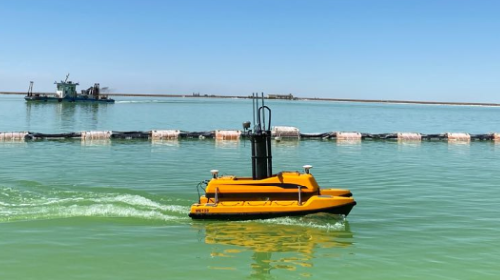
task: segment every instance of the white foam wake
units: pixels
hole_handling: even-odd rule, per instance
[[[3,188],[0,198],[0,222],[11,221],[45,219],[79,217],[124,217],[166,221],[186,219],[190,208],[186,206],[163,204],[137,194],[127,194],[87,192],[62,191],[46,193],[35,193],[28,191],[19,191],[12,189],[7,190]]]
[[[311,219],[310,217],[294,218],[286,217],[281,218],[277,218],[257,221],[261,223],[272,224],[285,225],[298,226],[310,228],[324,229],[330,231],[343,231],[346,229],[345,224],[345,219],[333,219],[333,217],[323,217],[320,219]]]

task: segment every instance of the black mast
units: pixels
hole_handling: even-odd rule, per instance
[[[270,108],[264,105],[264,97],[263,92],[261,97],[263,105],[259,106],[259,98],[258,94],[252,94],[254,110],[254,128],[250,134],[250,137],[252,145],[252,179],[264,179],[272,176],[272,164],[271,141],[271,112]],[[266,112],[268,116],[268,123],[266,128]]]

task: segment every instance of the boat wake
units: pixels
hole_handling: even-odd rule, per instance
[[[272,224],[288,226],[298,226],[306,228],[311,228],[320,229],[328,231],[339,231],[337,232],[345,231],[347,226],[346,223],[347,223],[344,217],[340,215],[324,214],[315,214],[310,216],[300,217],[288,217],[278,218],[263,220],[259,220],[258,223],[268,224]]]
[[[159,100],[152,99],[148,100],[127,100],[115,101],[115,104],[141,104],[160,103],[186,103],[186,101],[180,100]]]
[[[72,191],[53,191],[47,192],[19,190],[10,188],[0,188],[0,222],[25,221],[33,220],[67,218],[76,217],[117,217],[143,219],[155,221],[178,221],[187,220],[188,207],[174,204],[164,204],[143,196],[136,194],[130,194]]]
[[[165,101],[155,100],[123,100],[121,101],[116,101],[115,104],[125,104],[142,103],[169,103]]]

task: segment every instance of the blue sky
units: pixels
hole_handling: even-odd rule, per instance
[[[53,82],[64,78],[67,72],[85,88],[97,81],[119,93],[213,94],[228,95],[247,95],[255,91],[270,93],[289,93],[304,97],[492,102],[500,102],[500,1],[438,0],[309,0],[258,0],[108,1],[80,0],[66,1],[33,0],[0,1],[0,91],[26,91],[30,80],[35,81],[35,91],[54,91]]]

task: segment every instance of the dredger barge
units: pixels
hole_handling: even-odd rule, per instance
[[[68,81],[69,73],[64,81],[57,82],[53,83],[57,85],[56,93],[52,95],[33,93],[33,82],[30,82],[30,84],[28,92],[24,99],[29,102],[83,102],[106,103],[113,103],[116,101],[105,95],[101,94],[100,86],[97,82],[91,87],[86,90],[82,90],[81,93],[77,93],[76,87],[80,84]]]
[[[252,177],[218,176],[218,170],[212,170],[212,178],[203,182],[198,185],[198,190],[203,189],[205,194],[200,196],[199,201],[191,206],[189,216],[194,219],[240,220],[273,218],[287,216],[298,216],[323,212],[347,216],[356,204],[351,192],[344,189],[321,189],[310,171],[312,166],[304,165],[304,172],[288,171],[273,174],[272,169],[271,136],[271,109],[264,105],[264,98],[259,106],[259,96],[253,95],[254,128],[250,131],[250,122],[245,122],[243,126],[251,141],[252,153]],[[268,120],[266,127],[266,115]]]

